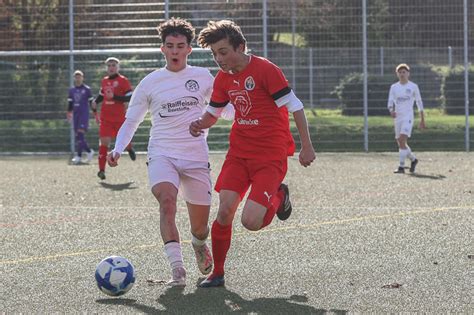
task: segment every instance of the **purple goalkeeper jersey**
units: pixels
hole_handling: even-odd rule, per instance
[[[88,129],[89,113],[89,102],[93,100],[92,92],[89,86],[83,84],[78,87],[75,86],[69,89],[68,98],[69,105],[72,103],[73,115],[74,129]]]

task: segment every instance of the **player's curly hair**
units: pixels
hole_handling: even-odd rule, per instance
[[[227,38],[232,46],[236,49],[239,45],[244,44],[244,50],[246,50],[246,40],[240,28],[237,24],[232,21],[228,20],[221,20],[219,21],[209,21],[206,28],[205,28],[200,32],[197,40],[199,45],[203,48],[206,48],[215,43],[223,39]]]
[[[187,39],[187,44],[191,44],[195,37],[195,30],[191,23],[185,20],[186,19],[172,17],[172,18],[166,21],[161,23],[157,28],[158,33],[161,38],[163,44],[165,41],[167,36],[172,35],[172,36],[181,35],[185,36]]]

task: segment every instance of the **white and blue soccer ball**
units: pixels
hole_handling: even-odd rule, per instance
[[[125,258],[118,256],[111,256],[104,259],[97,265],[95,275],[96,281],[99,289],[106,294],[112,296],[119,296],[124,294],[132,288],[135,282],[135,273],[133,265]]]

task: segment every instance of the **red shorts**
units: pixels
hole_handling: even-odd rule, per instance
[[[120,128],[123,123],[124,122],[115,122],[111,121],[101,120],[99,130],[99,136],[102,137],[110,137],[115,138],[117,135]]]
[[[221,170],[216,182],[215,189],[218,193],[221,190],[230,190],[238,193],[242,200],[251,185],[251,189],[248,198],[262,205],[268,209],[271,205],[270,201],[270,197],[276,194],[280,185],[285,177],[287,170],[287,159],[281,160],[268,161],[243,159],[231,156],[227,156]]]

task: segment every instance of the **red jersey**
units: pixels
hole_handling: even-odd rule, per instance
[[[102,79],[100,93],[103,97],[103,102],[101,107],[100,116],[101,120],[104,120],[112,122],[123,122],[125,119],[125,114],[126,110],[125,105],[123,101],[114,100],[112,96],[125,96],[129,92],[133,90],[129,81],[125,76],[118,74],[111,77],[107,76]]]
[[[220,70],[215,78],[210,105],[216,107],[223,107],[229,102],[235,106],[235,117],[229,138],[229,155],[248,159],[271,160],[281,160],[294,153],[295,149],[295,144],[290,131],[287,106],[278,107],[275,101],[291,92],[291,89],[281,69],[267,59],[252,55],[248,64],[242,72],[231,74]]]

